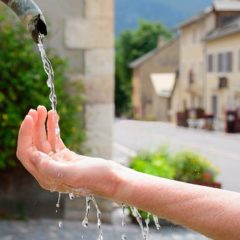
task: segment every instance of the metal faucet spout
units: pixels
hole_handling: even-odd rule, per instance
[[[46,22],[41,10],[40,9],[36,3],[32,0],[0,0],[1,1],[10,7],[18,16],[24,25],[31,34],[34,41],[37,43],[39,42],[39,34],[46,35],[47,35],[47,27]]]

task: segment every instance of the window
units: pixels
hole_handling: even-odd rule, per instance
[[[221,16],[219,19],[218,23],[218,27],[221,27],[226,25],[227,24],[231,23],[233,20],[237,18],[237,16]]]
[[[218,72],[224,72],[231,73],[233,70],[233,56],[232,52],[228,51],[230,52],[223,53],[219,53],[218,56]]]
[[[210,54],[208,56],[208,62],[207,60],[208,66],[208,71],[209,73],[213,72],[213,56],[214,55]]]
[[[219,89],[223,89],[228,87],[228,79],[225,77],[220,77],[219,80]]]
[[[226,72],[232,72],[233,68],[233,56],[232,52],[227,52],[225,56],[226,60],[225,58],[226,67],[225,65],[226,69],[225,67]]]
[[[223,55],[224,54],[220,53],[218,55],[218,72],[223,72]]]

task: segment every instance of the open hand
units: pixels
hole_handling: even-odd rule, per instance
[[[111,196],[115,188],[114,184],[109,184],[114,177],[112,169],[113,163],[99,158],[94,158],[81,156],[73,152],[66,148],[60,137],[57,136],[56,129],[59,129],[58,124],[58,115],[52,111],[47,112],[46,108],[40,105],[37,110],[30,110],[21,125],[19,133],[17,152],[17,157],[28,171],[33,175],[41,186],[43,189],[65,193],[73,193],[81,195],[85,195],[90,193],[94,193],[103,196]],[[46,120],[47,118],[47,126],[45,126]]]

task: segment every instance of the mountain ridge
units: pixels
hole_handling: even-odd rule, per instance
[[[212,0],[180,0],[182,1],[176,0],[115,0],[115,32],[118,37],[124,30],[130,29],[135,29],[137,26],[137,22],[141,19],[147,20],[149,21],[160,22],[164,25],[169,28],[174,28],[178,24],[183,21],[197,13],[203,10],[207,6],[211,5]]]

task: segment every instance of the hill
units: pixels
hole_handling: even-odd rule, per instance
[[[136,28],[138,20],[143,19],[151,21],[158,21],[170,28],[174,27],[179,23],[195,14],[211,4],[212,0],[115,0],[115,31],[117,36],[123,31],[127,29],[132,29]]]

